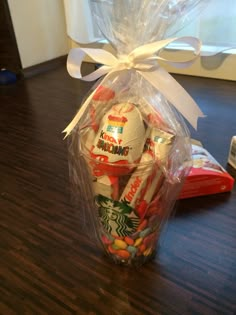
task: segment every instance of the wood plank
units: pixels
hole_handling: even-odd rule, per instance
[[[18,82],[14,85],[1,87],[0,92],[0,267],[0,315],[23,314],[56,314],[60,315],[73,314],[113,314],[152,315],[165,314],[201,314],[205,315],[228,314],[236,314],[236,189],[231,193],[185,200],[177,203],[175,216],[171,217],[168,227],[164,234],[163,242],[154,260],[139,269],[130,269],[115,265],[106,258],[97,246],[94,237],[86,235],[82,209],[77,209],[72,205],[68,177],[67,144],[62,138],[61,132],[69,122],[92,84],[72,79],[66,72],[65,66],[61,66],[56,69]],[[230,140],[235,133],[236,100],[236,83],[217,80],[180,76],[175,77],[197,101],[207,116],[199,122],[199,133],[192,131],[192,135],[200,141],[222,165],[226,166]],[[85,68],[85,73],[94,67],[88,64]]]

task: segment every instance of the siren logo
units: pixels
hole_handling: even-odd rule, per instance
[[[104,229],[111,234],[124,237],[130,235],[136,231],[139,225],[140,221],[139,217],[134,213],[133,208],[126,203],[121,202],[112,200],[104,196],[98,195],[95,200],[98,207],[100,221]]]

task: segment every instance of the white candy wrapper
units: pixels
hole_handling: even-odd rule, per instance
[[[191,147],[189,133],[182,117],[183,115],[195,128],[199,117],[204,116],[193,100],[181,86],[162,68],[158,64],[161,50],[169,44],[180,39],[164,39],[167,33],[174,30],[176,19],[184,23],[203,5],[201,0],[91,0],[91,7],[94,17],[103,33],[116,50],[116,56],[102,50],[95,50],[80,48],[71,50],[68,59],[68,71],[74,77],[89,81],[102,77],[65,131],[70,136],[69,155],[71,180],[74,184],[80,211],[84,211],[84,215],[88,222],[88,226],[92,227],[104,251],[117,263],[134,266],[141,265],[155,255],[160,234],[170,214],[183,182],[191,166]],[[83,78],[79,70],[85,53],[103,65],[95,72]],[[175,66],[188,66],[196,59],[200,49],[199,40],[192,38],[181,39],[194,48],[196,54],[189,60],[182,63],[163,60]]]

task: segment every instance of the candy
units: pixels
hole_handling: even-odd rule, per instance
[[[139,231],[137,231],[131,235],[129,236],[134,240],[136,240],[139,236]]]
[[[136,211],[137,211],[141,219],[144,217],[152,215],[154,213],[152,211],[157,212],[156,207],[153,202],[150,206],[150,203],[153,198],[156,194],[160,188],[163,182],[164,178],[163,172],[160,170],[155,170],[152,174],[148,179],[146,187],[144,193],[140,202],[136,207]]]
[[[144,152],[140,161],[140,165],[137,168],[133,173],[130,178],[119,200],[127,203],[131,206],[135,208],[136,208],[137,203],[142,199],[142,194],[145,190],[147,184],[147,180],[150,175],[151,175],[152,171],[152,164],[153,156],[152,154],[149,150],[148,152]],[[146,163],[149,162],[151,163]]]
[[[146,248],[145,244],[141,244],[138,249],[139,253],[143,253],[146,249]]]
[[[163,173],[161,169],[155,169],[152,175],[152,176],[149,177],[148,187],[147,188],[144,197],[143,195],[143,200],[145,200],[147,204],[149,204],[155,194],[160,188],[162,183],[163,183],[164,177]]]
[[[91,157],[95,158],[99,156],[99,160],[104,157],[103,161],[107,163],[118,163],[122,165],[129,163],[135,163],[139,161],[141,156],[145,139],[145,127],[139,110],[132,103],[122,103],[113,106],[104,117],[99,129],[94,140],[94,143],[91,149]],[[105,172],[114,170],[114,165],[100,165],[100,169],[103,169]],[[119,176],[124,172],[127,173],[127,167],[125,168],[119,168]]]
[[[158,129],[154,128],[151,130],[150,139],[150,145],[154,151],[155,156],[156,156],[161,163],[165,165],[168,161],[168,156],[172,146],[173,142],[175,138],[174,134],[171,134],[171,133]]]
[[[139,228],[136,232],[129,236],[122,237],[120,236],[112,236],[111,239],[107,237],[102,238],[103,243],[107,249],[107,251],[110,255],[114,255],[114,259],[119,261],[123,263],[129,264],[132,260],[137,259],[145,259],[145,257],[150,256],[155,248],[157,237],[157,232],[156,227],[152,227],[154,219],[158,220],[157,216],[152,217],[154,218],[145,219],[140,223]]]
[[[141,231],[144,229],[145,229],[145,228],[147,225],[148,222],[145,218],[140,224],[138,227],[139,228],[136,230]]]
[[[116,250],[120,249],[119,246],[114,243],[113,242],[112,247],[115,251]]]
[[[140,232],[140,238],[144,238],[145,237],[149,234],[150,234],[151,230],[151,228],[149,227],[144,230]]]
[[[148,255],[152,254],[153,249],[150,247],[151,248],[147,248],[144,252],[143,255],[146,256],[150,256]]]
[[[137,247],[142,243],[143,239],[144,238],[139,238],[135,240],[134,246]]]
[[[133,258],[135,254],[136,254],[138,249],[135,247],[130,245],[130,246],[127,247],[127,251],[128,251],[132,254]]]
[[[112,244],[112,240],[108,239],[104,234],[102,237],[102,240],[103,244],[109,245]]]
[[[125,241],[127,245],[133,245],[134,244],[134,240],[130,237],[126,236],[124,239],[124,241]]]
[[[127,247],[127,246],[126,242],[118,239],[117,238],[114,242],[115,245],[120,249],[126,249]]]
[[[122,249],[116,251],[116,255],[124,259],[128,259],[130,256],[130,252],[126,250]]]
[[[115,254],[117,250],[114,249],[112,245],[110,245],[108,246],[108,250],[111,254]]]

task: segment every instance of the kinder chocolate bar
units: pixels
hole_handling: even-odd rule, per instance
[[[145,140],[145,127],[140,113],[136,106],[130,103],[122,103],[113,106],[104,117],[100,127],[96,135],[90,154],[92,158],[105,163],[113,163],[117,165],[125,165],[139,162],[142,153]],[[106,171],[108,168],[112,173],[112,165],[101,164],[100,167],[97,163],[97,167]],[[122,169],[120,166],[119,171],[119,175],[123,173],[128,168]]]
[[[142,196],[141,195],[146,191],[147,181],[150,175],[152,174],[153,170],[153,156],[151,151],[146,151],[148,152],[144,152],[140,161],[140,166],[137,167],[136,171],[134,171],[127,184],[120,198],[120,201],[127,203],[132,207],[135,208],[137,204],[140,200]],[[144,164],[147,163],[147,165]]]
[[[164,178],[164,176],[162,171],[156,164],[156,168],[155,165],[152,174],[148,177],[146,185],[140,196],[137,201],[136,206],[136,211],[138,212],[141,219],[146,215],[146,212],[149,204],[152,200],[156,193],[160,188],[163,182]]]
[[[119,182],[118,177],[110,176],[103,176],[96,178],[97,179],[93,182],[93,186],[95,195],[101,195],[114,200],[117,200],[119,195]]]
[[[148,182],[147,188],[145,193],[143,197],[143,199],[147,204],[151,201],[153,197],[155,192],[159,190],[162,182],[163,182],[164,177],[163,173],[161,169],[157,168],[158,169],[155,169],[153,173]]]

